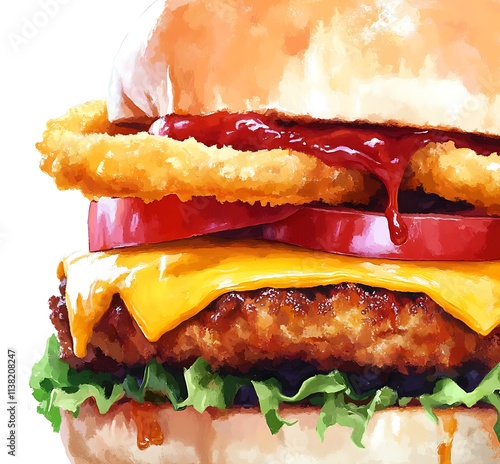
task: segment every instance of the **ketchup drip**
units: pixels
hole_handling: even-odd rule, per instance
[[[439,418],[442,422],[442,426],[445,437],[445,441],[439,445],[437,449],[437,453],[439,458],[439,464],[452,464],[451,455],[454,436],[457,430],[458,423],[456,418],[452,415],[444,415]]]
[[[137,447],[142,450],[146,449],[151,445],[162,445],[164,438],[161,428],[156,417],[157,406],[147,402],[143,403],[138,403],[132,400],[131,405],[131,415],[137,427]]]
[[[388,193],[388,200],[385,211],[385,215],[388,221],[391,239],[396,245],[402,245],[407,239],[407,228],[399,213],[397,197],[400,185],[411,156],[420,148],[430,142],[445,142],[453,139],[456,146],[473,148],[477,153],[486,154],[500,150],[500,141],[479,136],[433,130],[356,124],[321,122],[316,121],[303,123],[278,118],[276,115],[255,113],[237,114],[219,112],[203,116],[195,116],[167,115],[155,122],[150,129],[151,134],[169,137],[181,141],[191,137],[208,146],[230,146],[241,151],[255,151],[263,149],[289,149],[315,156],[329,166],[338,166],[365,170],[372,173],[382,181]]]

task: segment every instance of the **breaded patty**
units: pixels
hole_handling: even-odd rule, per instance
[[[200,313],[164,335],[155,343],[149,342],[129,314],[122,300],[116,295],[108,311],[95,327],[89,344],[87,357],[83,361],[98,370],[124,364],[129,366],[143,364],[155,357],[161,362],[167,362],[177,365],[187,365],[199,356],[208,360],[212,366],[248,371],[257,363],[277,364],[292,359],[299,359],[309,363],[321,370],[330,370],[355,363],[360,366],[390,367],[404,373],[423,371],[430,368],[448,369],[476,359],[491,368],[500,361],[500,329],[486,337],[480,336],[444,311],[441,307],[424,294],[396,292],[349,283],[308,289],[279,289],[267,288],[255,291],[228,293],[217,299]],[[62,357],[75,367],[82,366],[82,361],[74,357],[64,296],[50,299],[53,320],[62,348]],[[64,295],[64,281],[61,287]]]

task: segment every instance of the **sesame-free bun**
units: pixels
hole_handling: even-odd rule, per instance
[[[316,118],[383,123],[390,121],[406,125],[446,128],[500,135],[500,30],[498,26],[500,3],[496,0],[469,1],[465,0],[311,0],[307,1],[293,0],[173,0],[155,2],[124,41],[115,61],[108,102],[110,120],[153,118],[169,113],[203,114],[225,109],[234,112],[275,110],[292,115],[309,115]]]
[[[382,464],[445,464],[492,464],[500,462],[500,445],[492,430],[497,416],[493,409],[471,409],[459,408],[436,412],[440,422],[434,423],[422,408],[393,408],[374,414],[363,440],[366,449],[357,448],[350,439],[350,429],[338,426],[327,429],[324,442],[320,441],[315,430],[319,409],[291,406],[282,409],[282,414],[289,420],[298,419],[298,423],[290,427],[284,426],[277,435],[271,435],[262,414],[255,409],[234,409],[224,412],[211,413],[207,411],[201,414],[190,408],[177,412],[168,406],[158,407],[155,415],[163,431],[164,441],[162,445],[152,445],[143,451],[137,447],[137,429],[131,414],[131,403],[127,402],[113,407],[106,415],[100,415],[93,404],[87,403],[82,406],[79,416],[75,419],[70,412],[63,411],[62,437],[72,464],[180,464],[228,464],[233,463],[286,464],[331,463]]]

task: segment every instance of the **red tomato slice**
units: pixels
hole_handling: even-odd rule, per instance
[[[146,203],[137,198],[103,198],[96,202],[91,202],[88,220],[90,252],[144,244],[149,244],[185,238],[268,223],[283,219],[297,211],[299,207],[288,205],[273,207],[257,204],[251,205],[243,202],[221,203],[212,197],[194,197],[191,201],[183,202],[175,195],[169,195],[158,201]]]
[[[381,213],[370,213],[347,209],[320,207],[305,207],[285,219],[263,227],[263,239],[278,241],[312,249],[336,253],[366,257],[411,260],[443,260],[462,261],[495,260],[500,259],[500,218],[429,214],[401,214],[408,228],[408,240],[403,244],[398,246],[391,241],[386,217]]]

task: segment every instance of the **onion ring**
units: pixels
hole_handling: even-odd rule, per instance
[[[241,200],[252,204],[259,201],[262,205],[301,204],[319,200],[331,204],[339,204],[345,202],[366,203],[381,184],[366,173],[350,169],[328,167],[315,157],[289,150],[238,151],[230,147],[208,147],[191,138],[181,142],[170,138],[150,135],[146,132],[119,134],[120,128],[108,121],[105,101],[92,101],[71,109],[62,117],[49,121],[42,142],[37,143],[37,148],[42,154],[41,169],[52,176],[60,189],[80,189],[85,196],[94,201],[102,197],[138,197],[147,202],[160,199],[169,194],[175,194],[185,202],[193,196],[214,196],[220,201],[234,201]]]
[[[500,155],[493,153],[487,156],[479,155],[473,150],[466,148],[456,148],[453,141],[443,143],[430,143],[415,153],[412,157],[409,164],[410,173],[402,187],[408,189],[414,189],[421,186],[428,193],[434,193],[451,201],[464,200],[489,214],[500,214]]]
[[[148,202],[160,199],[169,194],[175,194],[185,202],[196,196],[214,196],[221,202],[242,200],[251,204],[258,202],[264,205],[303,204],[318,200],[334,206],[345,202],[366,204],[381,185],[367,173],[351,169],[329,167],[315,157],[294,151],[282,149],[251,151],[241,151],[228,147],[208,147],[192,138],[182,141],[151,135],[108,122],[106,102],[98,99],[70,109],[63,117],[48,121],[43,140],[36,145],[42,154],[41,169],[53,177],[59,189],[80,189],[85,196],[94,201],[102,197],[136,197]],[[500,156],[495,153],[483,157],[471,149],[457,148],[452,141],[444,143],[429,143],[412,155],[402,189],[422,188],[428,193],[435,193],[451,201],[464,200],[490,214],[500,214]]]

